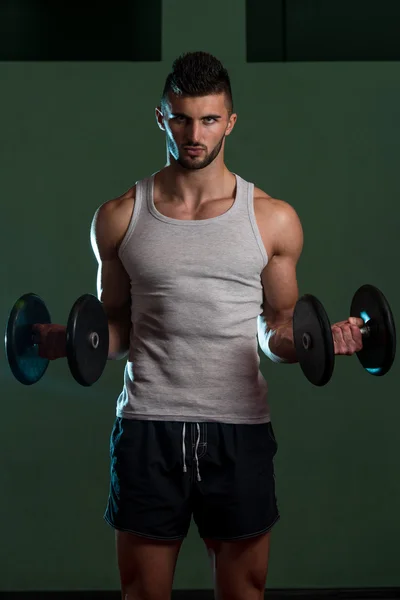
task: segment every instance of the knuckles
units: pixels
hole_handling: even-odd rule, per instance
[[[334,343],[334,350],[336,355],[345,355],[350,356],[363,349],[362,335],[359,326],[351,324],[346,321],[343,321],[332,325],[331,329]]]

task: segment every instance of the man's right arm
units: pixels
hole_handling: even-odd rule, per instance
[[[97,282],[97,294],[107,315],[109,324],[109,359],[117,360],[125,357],[129,351],[131,324],[131,300],[130,279],[118,255],[118,248],[126,232],[132,212],[132,198],[125,197],[105,203],[95,213],[91,227],[91,244],[98,263]]]

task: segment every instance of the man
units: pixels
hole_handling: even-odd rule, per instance
[[[298,296],[296,266],[302,250],[303,236],[301,224],[295,210],[284,201],[273,199],[257,187],[229,171],[224,162],[225,139],[232,133],[238,116],[234,113],[229,75],[216,58],[202,51],[179,56],[168,76],[156,115],[158,127],[166,134],[167,165],[152,176],[136,183],[127,193],[102,205],[94,216],[91,233],[92,245],[98,261],[98,293],[109,318],[110,344],[109,359],[127,358],[123,389],[117,403],[117,414],[111,437],[111,485],[105,520],[114,527],[123,600],[164,600],[170,597],[177,558],[192,515],[212,560],[218,600],[253,600],[263,598],[267,573],[270,533],[279,516],[275,495],[273,459],[277,449],[267,398],[267,384],[260,372],[257,337],[261,348],[272,360],[293,363],[297,361],[293,342],[292,315]],[[350,319],[332,326],[336,354],[352,354],[361,348],[361,319]]]

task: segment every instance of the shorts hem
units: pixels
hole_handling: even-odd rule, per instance
[[[104,520],[114,529],[123,532],[131,533],[138,536],[154,540],[165,541],[175,541],[182,540],[186,538],[187,534],[176,536],[157,536],[150,534],[145,533],[130,529],[124,528],[117,526],[110,520],[104,515]]]
[[[248,539],[250,539],[269,532],[272,528],[280,519],[279,513],[269,526],[260,530],[259,531],[247,534],[243,534],[239,536],[218,536],[206,535],[202,534],[199,536],[203,539],[208,539],[218,541],[238,541]]]

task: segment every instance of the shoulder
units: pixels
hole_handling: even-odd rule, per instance
[[[127,219],[130,219],[134,205],[136,190],[136,185],[120,196],[109,200],[104,203],[97,209],[92,222],[98,227],[107,226],[107,224],[114,224],[118,222],[123,222]]]
[[[135,185],[123,194],[117,197],[104,202],[95,212],[91,225],[91,236],[92,246],[100,249],[104,249],[105,253],[112,252],[116,252],[126,233],[131,219],[134,206],[136,190]]]
[[[125,211],[132,209],[135,200],[136,190],[136,186],[133,186],[126,192],[119,196],[109,200],[104,203],[97,209],[96,213],[101,219],[103,215],[111,216],[116,213],[119,215]]]
[[[279,254],[289,248],[291,248],[296,252],[301,252],[303,244],[303,228],[299,216],[293,206],[283,200],[272,197],[259,188],[254,186],[254,208],[257,220],[263,236],[266,236],[271,242],[275,254]]]
[[[294,208],[287,202],[283,200],[272,197],[259,188],[254,186],[254,204],[256,211],[269,216],[269,218],[274,217],[274,219],[286,221],[287,219],[300,220]]]

